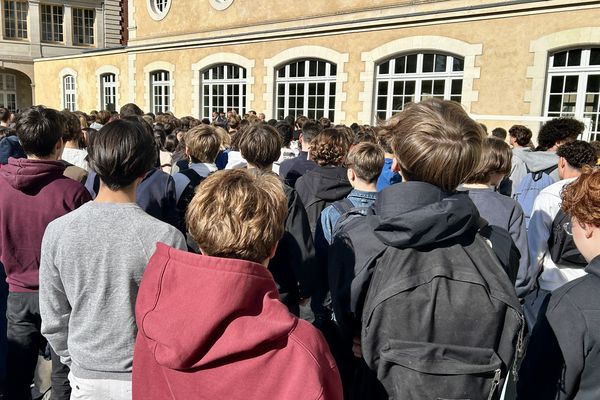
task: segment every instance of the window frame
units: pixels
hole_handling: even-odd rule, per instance
[[[156,21],[159,21],[165,18],[169,12],[172,4],[172,0],[147,0],[146,4],[148,12],[151,18]]]
[[[274,92],[275,99],[274,106],[275,115],[277,119],[283,119],[290,114],[290,110],[296,110],[293,117],[304,115],[312,119],[318,119],[324,116],[328,118],[333,122],[336,115],[336,96],[338,67],[336,63],[320,58],[310,57],[312,58],[305,58],[289,60],[275,68],[274,75],[275,79]],[[295,65],[296,71],[298,70],[300,63],[304,63],[304,75],[300,75],[292,76],[292,66]],[[316,62],[316,74],[311,76],[310,70],[311,66],[310,62]],[[324,74],[319,74],[319,63],[325,63],[324,70]],[[318,97],[323,97],[323,106],[319,108],[318,103]],[[294,89],[295,94],[291,94],[290,85],[296,85]],[[301,84],[303,94],[298,95],[297,92]],[[294,98],[295,106],[290,109],[290,102]],[[314,97],[314,107],[310,107],[311,97]],[[298,98],[302,98],[302,106],[298,107]],[[311,94],[311,85],[314,85],[314,95]],[[323,86],[323,94],[319,91],[321,83]],[[283,94],[279,91],[283,84]],[[283,100],[283,107],[280,106],[280,100]],[[284,71],[283,76],[279,73],[283,69]],[[331,73],[334,68],[335,72]]]
[[[600,90],[597,92],[588,92],[589,76],[600,77],[600,63],[596,65],[591,65],[591,57],[593,49],[600,52],[600,45],[596,46],[578,46],[557,50],[549,53],[548,60],[548,65],[546,73],[546,86],[544,94],[543,116],[551,118],[556,117],[590,118],[592,123],[589,129],[590,140],[595,140],[600,139]],[[566,53],[569,58],[569,52],[581,51],[579,64],[570,66],[568,64],[568,59],[565,60],[565,66],[554,66],[555,55]],[[559,95],[559,92],[553,92],[553,82],[555,77],[563,77],[560,106],[561,111],[550,111],[551,101],[551,97]],[[564,99],[565,95],[574,95],[575,103],[573,111],[563,111],[562,109],[565,105]],[[577,76],[577,89],[574,91],[565,92],[567,83],[567,77],[572,77]],[[596,96],[596,110],[588,111],[585,110],[587,99],[590,96]]]
[[[99,75],[100,82],[100,108],[103,110],[116,111],[118,106],[117,101],[117,88],[118,84],[117,79],[117,75],[112,72],[106,72]],[[112,104],[114,108],[111,110],[108,109],[108,104]],[[108,98],[112,98],[113,102],[111,103],[107,102]],[[107,78],[112,77],[112,81],[107,80]]]
[[[381,120],[386,120],[402,110],[408,102],[419,102],[425,99],[435,97],[461,102],[464,90],[464,57],[459,55],[437,50],[418,50],[391,55],[375,63],[375,71],[372,115],[371,119],[374,124]],[[408,69],[407,65],[408,57],[416,56],[414,72],[396,72],[396,63],[400,58],[404,58],[404,71]],[[423,83],[431,81],[431,91],[435,92],[435,83],[443,80],[443,93],[437,95],[432,93],[426,97],[423,92]],[[432,71],[424,72],[424,58],[433,54]],[[436,71],[436,61],[438,56],[446,58],[444,71]],[[407,82],[415,82],[411,101],[404,100],[412,94],[407,95],[405,90]],[[453,81],[460,81],[460,94],[452,93]],[[393,93],[397,82],[404,82],[401,95]],[[402,97],[402,107],[398,109],[394,104],[394,98]],[[385,95],[380,94],[380,83],[386,83],[387,88]],[[460,60],[461,70],[454,71],[454,60]],[[388,73],[380,73],[380,67],[388,62]],[[379,98],[386,99],[385,109],[379,107]],[[379,115],[385,113],[384,119]]]
[[[95,36],[96,14],[95,9],[91,8],[73,7],[72,10],[72,40],[74,46],[91,47],[95,45]],[[91,26],[87,26],[85,22],[91,22]],[[87,14],[91,12],[91,19]],[[80,27],[77,22],[82,22]],[[81,37],[81,41],[77,40]],[[81,16],[76,14],[81,13]]]
[[[170,71],[162,69],[149,71],[150,109],[154,114],[166,112],[172,110],[172,80]],[[158,80],[155,78],[159,77],[159,74],[166,75],[167,79],[165,80]],[[156,93],[158,88],[167,89],[160,92],[162,93]],[[160,98],[161,99],[160,104],[156,104],[156,100]]]
[[[76,77],[71,74],[67,74],[62,77],[62,85],[63,107],[71,111],[76,111]]]
[[[16,111],[18,103],[17,90],[17,75],[9,73],[2,72],[0,75],[0,106],[6,107],[8,109],[12,112]],[[14,90],[12,90],[7,87],[8,77],[11,77],[14,83]],[[8,103],[8,99],[7,101],[9,95],[14,96],[14,105],[12,108]]]
[[[40,3],[40,38],[43,43],[65,43],[65,33],[64,24],[65,8],[63,4]],[[44,22],[44,15],[48,14],[45,10],[46,7],[50,7],[50,23]],[[46,38],[47,31],[45,30],[45,26],[50,26],[50,39]],[[61,12],[60,15],[54,12],[60,8]],[[54,20],[60,16],[60,23]],[[60,38],[59,40],[55,40],[56,36]],[[58,28],[58,32],[54,31]]]
[[[247,112],[248,90],[248,75],[245,67],[232,63],[222,63],[210,66],[200,71],[200,115],[204,118],[212,118],[212,111],[227,111],[233,108],[239,115],[243,115]],[[238,78],[228,78],[230,68],[238,68]],[[229,94],[229,88],[236,85],[238,89],[238,94]],[[219,68],[223,68],[223,78],[215,77],[215,73],[218,73]],[[216,97],[222,97],[222,105],[219,104],[215,105],[214,101]],[[238,107],[233,104],[229,104],[229,100],[237,97]],[[221,93],[214,94],[214,90],[220,87],[222,87]],[[208,87],[208,94],[205,92]]]
[[[29,5],[27,1],[19,0],[3,0],[3,12],[2,16],[3,20],[3,30],[2,35],[5,40],[21,40],[23,41],[28,40],[29,36],[28,30],[29,26]],[[12,14],[12,19],[14,22],[14,27],[15,35],[11,36],[7,34],[11,19],[8,18],[9,14]],[[24,36],[20,36],[19,34],[23,29],[18,27],[20,22],[24,25],[24,32]],[[19,20],[17,15],[21,15],[24,11],[25,16],[24,20]],[[24,6],[24,10],[18,10],[17,4]],[[6,6],[10,3],[14,4],[11,10]]]

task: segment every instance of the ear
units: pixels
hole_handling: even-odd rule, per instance
[[[400,172],[401,170],[400,166],[396,158],[397,157],[394,157],[392,163],[391,170],[394,172]]]
[[[188,146],[186,144],[185,148],[185,152],[186,156],[188,156],[189,158],[190,154],[190,151]]]
[[[582,229],[584,230],[585,236],[588,239],[592,237],[596,230],[594,226],[588,223],[582,222],[577,221],[577,222]]]
[[[347,176],[349,181],[351,182],[355,181],[356,177],[356,175],[353,169],[352,168],[348,168],[347,171]]]

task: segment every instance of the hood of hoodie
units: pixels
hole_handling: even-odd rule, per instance
[[[35,194],[58,176],[62,176],[66,167],[61,161],[35,160],[26,159],[22,158],[18,159],[10,157],[7,165],[3,165],[0,169],[0,179],[4,179],[7,183],[15,189],[28,194]]]
[[[302,175],[308,187],[311,187],[317,198],[324,200],[328,202],[332,202],[344,197],[353,189],[347,177],[347,169],[341,166],[318,166]]]
[[[402,182],[391,186],[381,191],[373,206],[375,215],[369,218],[369,222],[374,230],[376,236],[387,245],[399,248],[412,248],[428,246],[451,240],[457,239],[468,236],[472,236],[473,232],[485,223],[480,217],[477,209],[466,193],[448,193],[433,185],[422,182]]]
[[[533,151],[528,148],[517,148],[513,150],[513,156],[518,158],[524,162],[528,169],[532,172],[536,172],[544,170],[556,165],[557,165],[559,158],[556,153],[552,152],[544,151]]]
[[[186,252],[158,243],[156,251],[150,260],[139,290],[136,306],[136,315],[139,331],[147,340],[157,363],[165,368],[181,370],[209,368],[211,364],[225,361],[230,362],[252,358],[270,348],[273,343],[288,335],[294,328],[297,322],[280,301],[272,276],[265,266],[247,261],[204,256]]]

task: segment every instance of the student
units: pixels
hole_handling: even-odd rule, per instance
[[[478,165],[466,180],[466,184],[460,185],[459,190],[466,190],[470,198],[478,209],[480,215],[491,225],[500,227],[508,231],[519,253],[519,259],[518,272],[511,276],[511,280],[515,281],[516,292],[519,297],[523,297],[529,293],[535,282],[536,277],[527,275],[529,268],[529,252],[523,211],[520,205],[513,199],[495,191],[505,176],[510,172],[512,155],[509,145],[503,141],[491,137],[484,139],[481,158]]]
[[[598,350],[600,346],[600,299],[598,295],[600,288],[600,170],[584,165],[579,178],[566,186],[561,194],[562,200],[561,207],[564,212],[571,216],[571,220],[562,227],[571,235],[576,245],[588,264],[585,268],[586,275],[568,282],[551,293],[545,314],[541,315],[533,331],[526,355],[519,372],[518,391],[518,399],[562,400],[567,399],[600,399],[600,359]]]
[[[595,165],[596,157],[593,148],[589,143],[582,141],[575,141],[562,145],[557,151],[559,181],[542,190],[535,200],[528,232],[528,237],[530,256],[530,265],[529,276],[537,277],[536,289],[527,296],[524,306],[529,323],[533,326],[539,310],[542,305],[546,295],[568,282],[584,275],[586,271],[582,268],[567,267],[558,265],[554,262],[550,253],[548,243],[553,227],[553,223],[559,212],[561,205],[561,192],[565,186],[575,180],[581,173],[582,167],[586,165],[591,166]]]
[[[384,153],[380,146],[372,143],[364,142],[356,145],[349,152],[346,163],[348,178],[353,188],[346,198],[338,201],[327,207],[321,213],[320,219],[324,237],[329,245],[333,240],[333,234],[336,229],[336,225],[342,214],[340,211],[349,211],[353,208],[368,208],[374,203],[377,197],[377,186],[378,179],[384,164]]]
[[[286,217],[284,233],[278,244],[277,250],[269,263],[268,268],[273,275],[282,301],[294,315],[300,316],[300,305],[306,302],[312,295],[315,277],[315,253],[311,231],[305,209],[296,191],[292,188],[284,184],[284,192],[287,198],[288,212]],[[279,133],[272,127],[266,124],[255,124],[250,127],[240,134],[239,143],[240,152],[248,162],[248,169],[265,173],[271,173],[273,165],[279,156],[282,142]]]
[[[296,180],[308,171],[316,167],[316,163],[312,160],[308,158],[308,153],[312,139],[318,135],[323,129],[319,123],[313,120],[309,120],[304,123],[302,127],[302,131],[299,136],[300,151],[296,157],[291,159],[282,161],[279,170],[279,175],[285,179],[285,183],[291,187],[295,187]]]
[[[391,145],[392,138],[390,132],[384,129],[379,129],[377,133],[377,142],[385,150],[385,162],[377,182],[377,191],[380,191],[393,184],[400,182],[401,178],[398,172],[392,170],[393,158],[393,151]]]
[[[179,172],[172,176],[175,183],[178,221],[178,226],[185,226],[185,213],[199,183],[212,173],[218,170],[215,161],[221,145],[221,140],[214,126],[202,124],[188,130],[185,135],[185,153],[190,161],[189,168]],[[187,242],[194,251],[199,251],[193,242],[189,237]]]
[[[66,123],[66,129],[63,135],[63,139],[65,143],[65,148],[62,155],[63,160],[86,171],[90,170],[86,159],[87,155],[87,151],[79,147],[80,138],[82,135],[81,125],[78,117],[74,114],[67,110],[63,110],[61,113],[65,119]]]
[[[454,192],[478,164],[484,135],[481,126],[473,121],[456,102],[431,99],[418,103],[412,103],[386,123],[384,128],[392,131],[395,162],[394,169],[402,175],[403,181],[380,192],[370,214],[347,225],[336,235],[329,254],[329,280],[336,319],[346,339],[354,341],[353,352],[365,361],[353,381],[356,398],[372,399],[403,398],[417,399],[456,398],[495,398],[514,357],[516,340],[523,324],[519,302],[512,285],[485,239],[479,233],[484,224],[468,195]],[[479,375],[471,368],[480,365]],[[491,354],[499,356],[491,363]]]
[[[65,127],[64,119],[58,111],[41,107],[35,107],[24,110],[16,124],[17,136],[28,158],[8,158],[8,164],[0,167],[0,261],[4,266],[9,287],[6,316],[8,320],[7,333],[8,340],[7,359],[7,384],[3,399],[14,400],[30,399],[30,386],[32,382],[40,348],[45,347],[45,341],[40,333],[40,302],[38,297],[40,256],[42,237],[48,223],[80,206],[91,199],[89,194],[81,184],[64,176],[65,165],[59,160],[64,146],[62,137]],[[68,390],[59,391],[58,378],[64,382],[66,377],[61,378],[55,374],[53,378],[53,398],[64,399],[69,397]],[[61,364],[55,362],[54,372]]]
[[[183,235],[173,227],[148,215],[136,203],[136,190],[146,173],[155,163],[154,140],[150,127],[137,121],[124,119],[108,123],[96,134],[89,148],[90,163],[100,178],[100,187],[97,197],[74,212],[57,219],[48,225],[43,239],[40,272],[40,308],[42,319],[42,332],[61,359],[71,367],[70,379],[73,399],[131,399],[131,376],[136,329],[134,309],[139,284],[150,256],[159,241],[173,247],[186,249]]]
[[[203,181],[190,205],[186,216],[189,229],[202,250],[202,256],[185,252],[160,244],[150,261],[140,289],[136,310],[139,327],[134,356],[133,399],[191,399],[338,399],[342,398],[338,371],[323,337],[308,323],[293,316],[279,300],[275,282],[266,268],[284,231],[287,202],[281,182],[271,174],[257,174],[244,170],[227,170],[216,172]]]

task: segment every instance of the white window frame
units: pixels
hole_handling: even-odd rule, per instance
[[[302,98],[303,106],[294,116],[304,115],[312,119],[317,119],[323,116],[328,118],[333,122],[336,116],[337,66],[336,64],[326,60],[315,58],[300,59],[292,60],[275,69],[275,84],[274,97],[275,115],[277,119],[282,119],[290,115],[290,100],[294,97],[297,99]],[[318,107],[315,98],[315,107],[309,109],[309,101],[311,97],[309,93],[310,85],[315,85],[324,84],[324,91],[322,95],[315,92],[315,96],[324,96],[323,107]],[[304,63],[304,76],[290,76],[291,66],[300,63]],[[301,96],[290,94],[290,85],[303,86],[303,93]],[[317,62],[317,76],[311,76],[309,71],[311,62]],[[318,75],[318,63],[325,63],[325,73],[322,75]],[[280,77],[279,71],[284,68],[284,76]],[[283,85],[283,94],[279,93],[280,85]],[[280,105],[280,98],[284,103],[282,108]],[[331,71],[335,65],[335,75]],[[331,92],[332,84],[335,85],[333,92]],[[298,106],[291,108],[297,110]]]
[[[3,0],[3,5],[2,3],[3,35],[4,39],[13,40],[28,40],[28,16],[29,10],[27,1],[17,0]],[[7,35],[7,30],[11,22],[14,24],[14,36]],[[7,3],[12,3],[13,5],[11,12],[7,9]],[[19,10],[17,5],[24,6],[24,10]],[[24,20],[17,18],[24,13]],[[20,33],[24,32],[24,34]]]
[[[401,108],[394,104],[394,97],[408,97],[403,89],[402,96],[394,96],[393,91],[394,85],[398,82],[414,82],[414,92],[411,102],[419,102],[428,98],[436,97],[460,102],[462,98],[462,90],[464,75],[464,58],[459,56],[443,52],[435,51],[422,51],[399,54],[383,60],[376,64],[375,69],[375,80],[373,102],[373,110],[372,123],[377,123],[378,120],[388,120],[393,114],[402,110],[409,101],[403,100]],[[416,72],[410,72],[396,73],[395,70],[396,61],[401,57],[405,57],[405,60],[416,55]],[[443,81],[444,85],[443,94],[439,95],[429,95],[425,96],[423,93],[423,83],[429,81]],[[434,72],[423,72],[425,55],[434,55]],[[435,61],[438,56],[442,56],[446,57],[446,66],[445,71],[441,71],[435,72]],[[451,93],[452,83],[456,80],[461,80],[461,89],[460,94]],[[454,59],[460,59],[462,63],[462,71],[453,71]],[[378,107],[378,100],[383,97],[387,98],[385,109]],[[383,96],[379,91],[380,83],[387,83],[387,91]],[[388,62],[388,73],[384,74],[380,73],[380,67]],[[385,114],[384,118],[378,118],[378,114],[384,112]],[[432,83],[432,91],[434,84]]]
[[[71,111],[76,111],[76,76],[69,74],[62,77],[63,99],[63,107]]]
[[[154,114],[168,112],[166,111],[171,111],[172,101],[172,91],[171,72],[166,70],[155,70],[150,72],[150,102],[151,110]]]
[[[164,19],[167,15],[170,9],[172,4],[172,0],[147,0],[146,5],[147,3],[147,9],[149,14],[153,20],[158,21]]]
[[[117,89],[118,85],[116,73],[108,72],[100,75],[100,104],[102,110],[108,110],[107,105],[112,103],[114,109],[109,111],[116,111],[118,106],[117,101]]]
[[[200,78],[201,82],[200,93],[201,102],[200,115],[204,118],[212,118],[212,111],[221,111],[225,112],[234,108],[239,115],[245,115],[247,108],[247,70],[243,67],[235,64],[227,63],[214,65],[200,72]],[[228,78],[230,70],[238,68],[238,78]],[[236,85],[238,89],[238,94],[229,93],[229,88]],[[237,97],[238,106],[235,106],[229,102],[233,97]],[[216,74],[220,68],[223,68],[223,78],[219,78]],[[215,97],[219,96],[222,104],[214,104]],[[215,88],[217,92],[220,88],[222,93],[214,94]],[[208,107],[208,114],[205,112]],[[208,87],[208,95],[206,92]]]
[[[12,112],[15,112],[17,108],[17,79],[16,75],[7,73],[0,73],[0,106],[6,107],[8,109]],[[8,81],[11,80],[14,84],[13,90],[8,87]],[[8,99],[9,95],[15,99],[11,103],[15,102],[13,105],[9,104]]]
[[[65,15],[65,9],[64,5],[54,4],[49,4],[42,3],[40,6],[40,33],[42,42],[57,43],[64,43],[65,37],[64,27]],[[51,21],[49,25],[50,31],[50,40],[44,37],[46,31],[44,29],[46,25],[45,25],[43,21],[46,7],[49,7],[50,13],[50,19]],[[59,14],[54,12],[59,9],[63,12],[60,13],[60,23],[55,22],[55,19],[58,18]],[[60,40],[54,40],[56,35],[60,35]]]
[[[595,140],[600,139],[600,102],[599,100],[595,110],[587,113],[585,109],[586,98],[591,95],[596,95],[600,97],[600,93],[595,92],[589,93],[587,91],[588,80],[590,76],[600,76],[600,65],[590,65],[591,49],[600,49],[600,45],[596,46],[585,46],[573,47],[553,52],[549,56],[544,108],[544,117],[571,117],[579,119],[588,118],[592,118],[592,126],[589,127],[590,140]],[[563,79],[563,84],[561,104],[560,112],[550,111],[550,96],[559,94],[557,92],[551,93],[552,85],[552,81],[554,77],[569,77],[571,76],[577,76],[578,80],[576,92],[567,92],[575,95],[575,107],[573,111],[563,111],[565,88],[565,79]],[[576,51],[581,50],[580,64],[571,66],[554,66],[554,59],[556,55],[568,51]],[[594,125],[592,115],[595,115],[596,124]]]
[[[94,9],[86,8],[72,8],[72,24],[73,46],[94,46],[95,42],[95,22],[96,14]],[[91,13],[91,19],[87,14]]]

